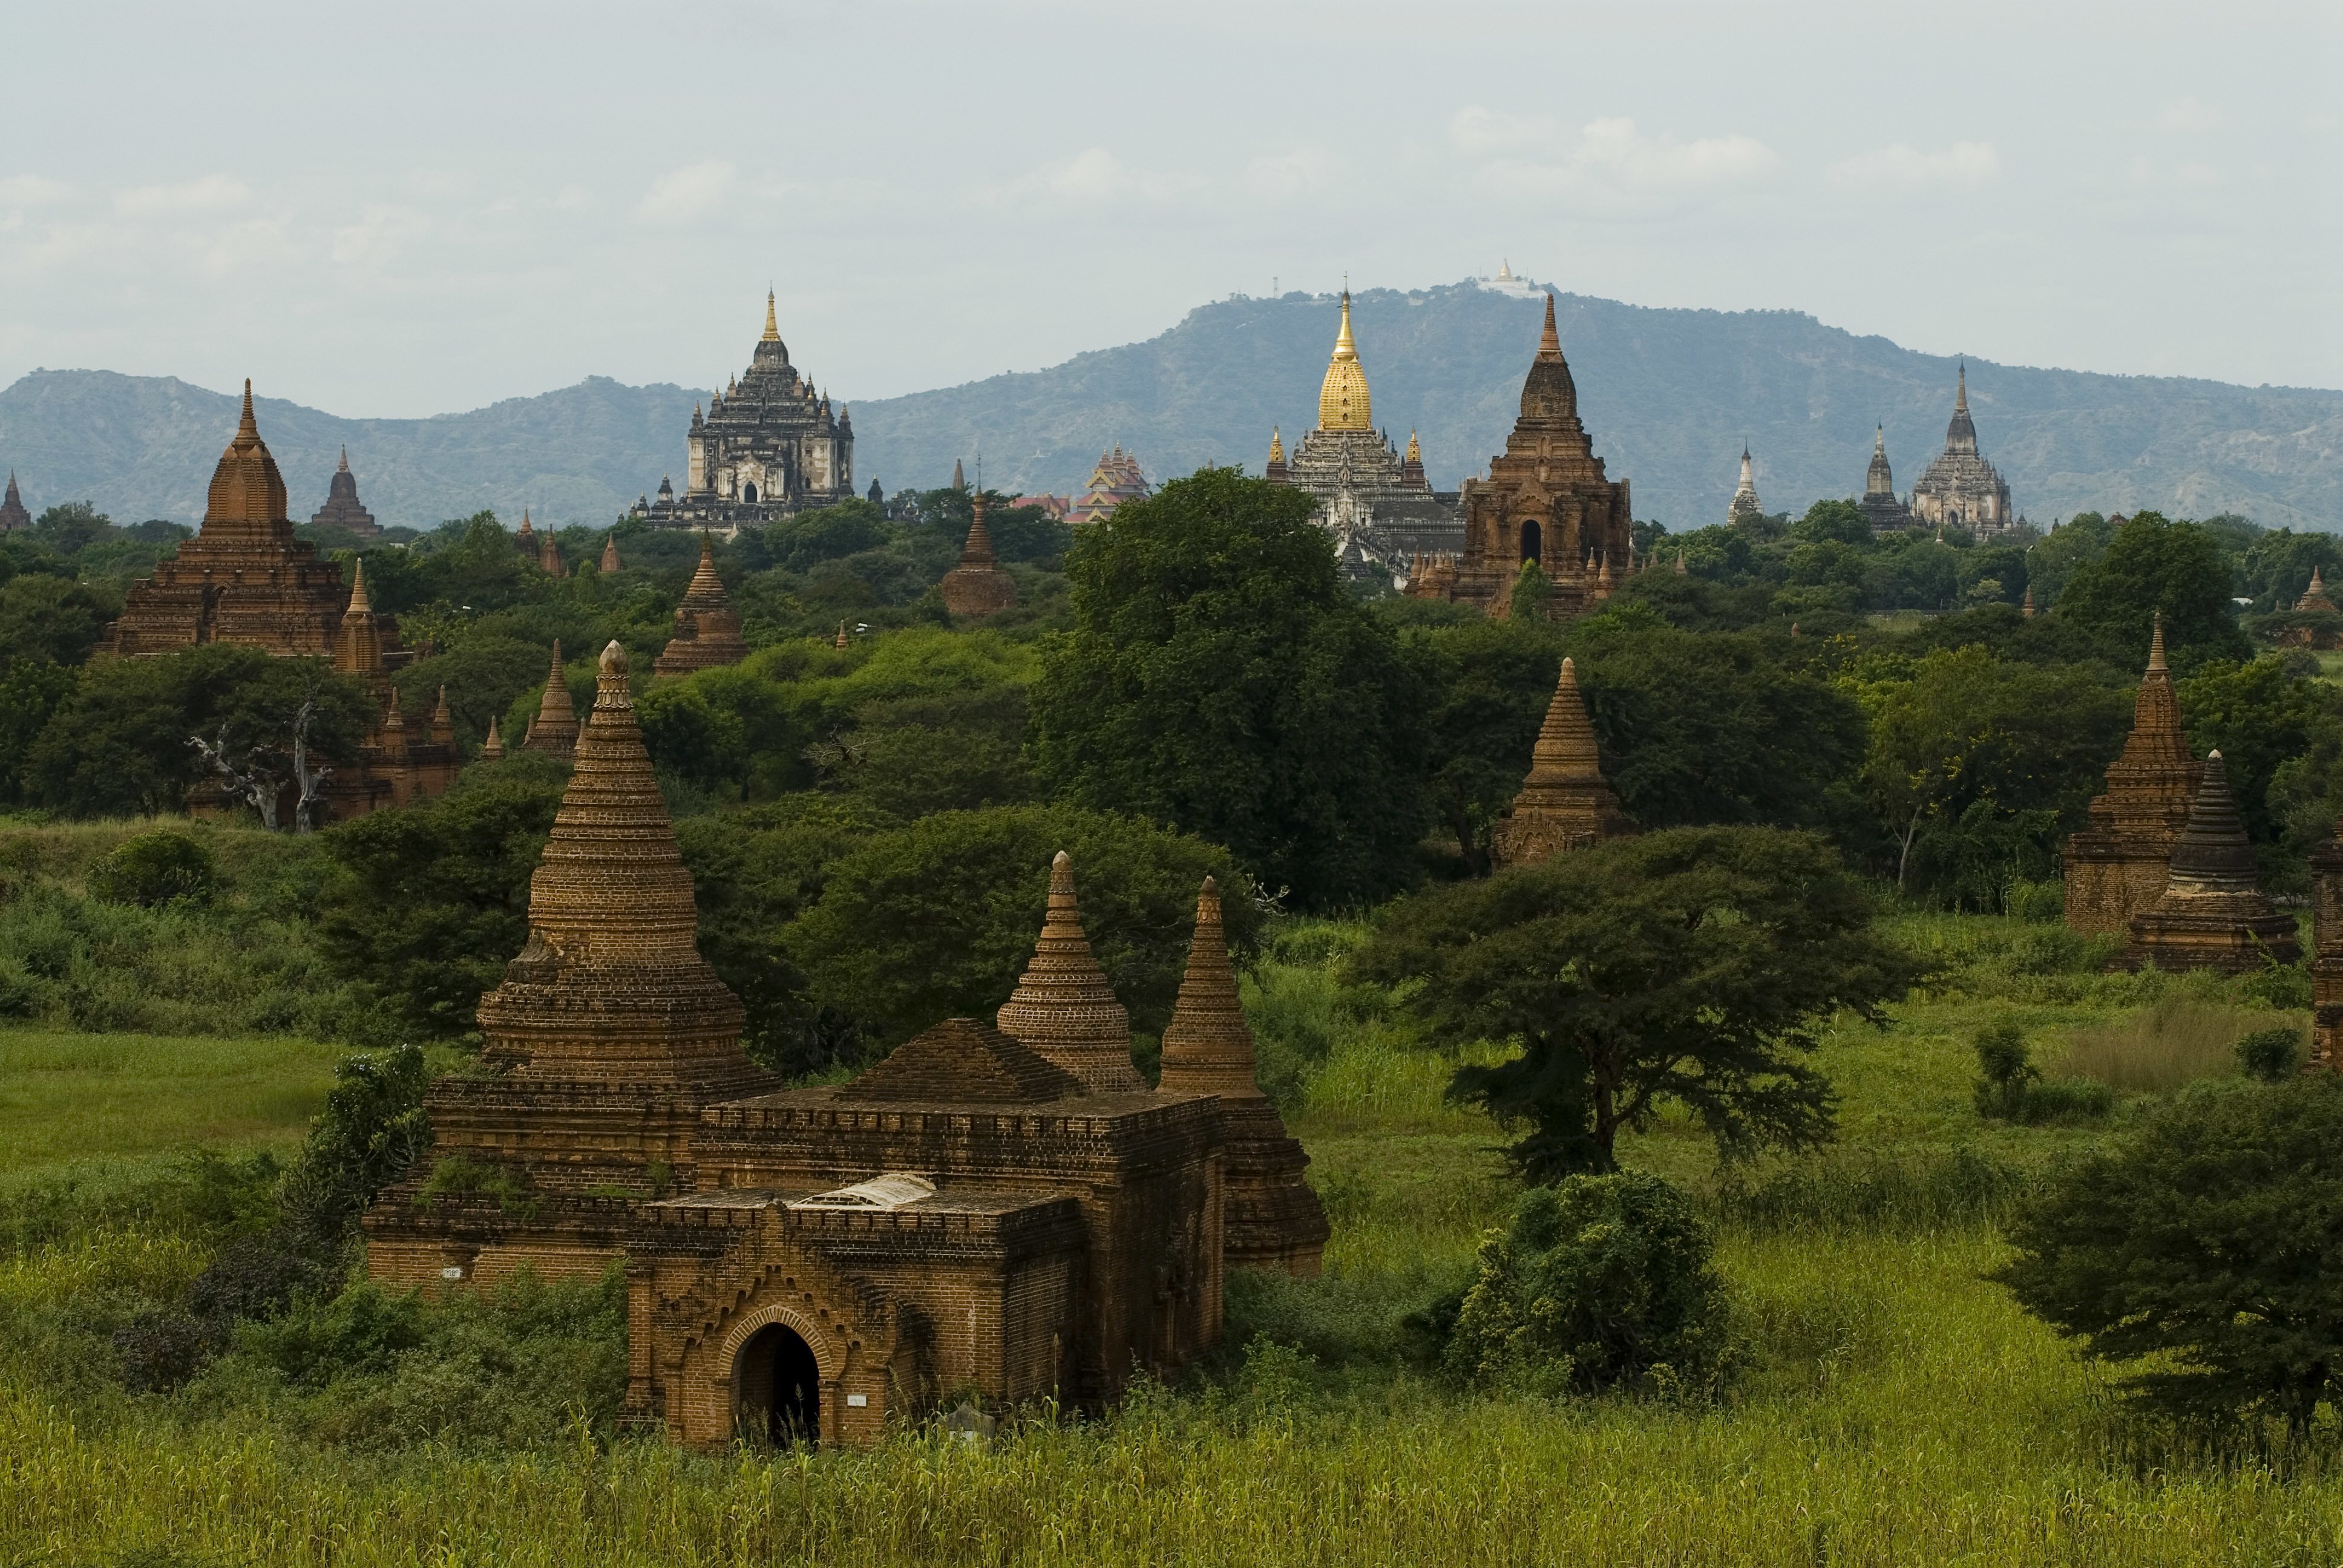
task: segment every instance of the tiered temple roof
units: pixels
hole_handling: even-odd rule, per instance
[[[2220,751],[2208,756],[2187,823],[2172,849],[2166,885],[2155,903],[2130,920],[2127,947],[2109,966],[2116,969],[2215,970],[2235,973],[2298,961],[2301,956],[2295,917],[2274,910],[2260,890],[2253,850],[2231,796]]]
[[[1207,876],[1200,891],[1196,928],[1173,1014],[1163,1033],[1160,1091],[1168,1094],[1212,1094],[1219,1098],[1222,1118],[1223,1247],[1232,1265],[1282,1268],[1299,1275],[1316,1274],[1329,1232],[1322,1204],[1302,1178],[1310,1160],[1258,1085],[1253,1037],[1242,1012],[1228,949],[1217,882]]]
[[[329,483],[329,493],[325,504],[310,519],[311,525],[337,527],[364,540],[379,539],[383,531],[358,498],[355,477],[350,469],[346,447],[341,451],[337,469]]]
[[[703,533],[703,554],[675,615],[675,634],[654,663],[654,679],[674,678],[699,669],[736,664],[750,651],[741,632],[739,618],[715,568],[712,536]]]
[[[1077,525],[1104,521],[1125,501],[1147,498],[1151,492],[1133,454],[1125,453],[1119,444],[1100,458],[1087,485],[1065,517],[1068,523]],[[956,462],[955,487],[964,488]]]
[[[2293,608],[2298,612],[2316,612],[2337,613],[2337,608],[2325,590],[2322,571],[2315,564],[2311,579],[2303,597],[2298,600]]]
[[[1860,504],[1875,535],[1905,531],[1915,526],[1909,508],[1895,491],[1892,471],[1884,449],[1884,424],[1875,427],[1875,450],[1867,467],[1864,495]]]
[[[1534,753],[1529,775],[1513,804],[1494,828],[1492,857],[1501,867],[1530,863],[1608,838],[1634,832],[1603,776],[1595,738],[1575,678],[1574,660],[1565,657]]]
[[[995,613],[1013,606],[1017,596],[1013,579],[999,567],[985,522],[985,496],[980,491],[972,498],[972,523],[956,568],[945,575],[940,587],[945,608],[954,615],[976,617]]]
[[[998,1010],[998,1028],[1072,1074],[1092,1093],[1143,1092],[1146,1087],[1131,1060],[1130,1020],[1092,954],[1080,916],[1070,857],[1061,850],[1052,860],[1045,919],[1033,957],[1009,1001]]]
[[[2068,926],[2085,934],[2124,933],[2133,917],[2161,896],[2173,847],[2188,822],[2203,771],[2184,735],[2166,658],[2160,615],[2154,625],[2149,658],[2137,695],[2134,727],[2120,757],[2107,771],[2107,792],[2090,802],[2087,827],[2069,838],[2064,852],[2065,912]]]
[[[1983,538],[2000,533],[2023,520],[2014,514],[2007,483],[1981,454],[1966,393],[1966,363],[1959,369],[1956,407],[1948,425],[1945,450],[1931,462],[1912,492],[1909,504],[1916,523],[1926,528],[1962,527]]]
[[[550,668],[538,712],[525,735],[521,749],[566,757],[572,754],[581,732],[565,675],[558,639],[552,645]]]

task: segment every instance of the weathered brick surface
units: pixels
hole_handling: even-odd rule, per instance
[[[2166,658],[2159,618],[2136,702],[2135,723],[2121,757],[2107,771],[2107,792],[2090,802],[2088,827],[2069,838],[2064,854],[2065,917],[2070,928],[2087,934],[2127,934],[2133,917],[2155,903],[2163,892],[2173,847],[2186,828],[2203,770],[2183,734]]]

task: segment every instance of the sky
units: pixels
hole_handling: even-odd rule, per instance
[[[355,417],[454,412],[600,376],[708,387],[745,367],[769,285],[794,363],[844,402],[955,384],[1155,335],[1204,301],[1236,293],[1436,285],[1512,267],[1567,290],[1651,306],[1794,310],[1923,350],[2067,368],[2343,387],[2343,5],[2322,4],[1614,4],[905,3],[239,5],[11,4],[0,54],[0,386],[37,367],[105,368],[262,391]]]

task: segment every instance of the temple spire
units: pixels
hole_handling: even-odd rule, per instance
[[[567,682],[558,639],[552,646],[549,671],[538,711],[524,742],[524,748],[565,756],[572,754],[581,732]]]
[[[1956,411],[1966,412],[1968,407],[1966,392],[1966,368],[1964,360],[1959,364],[1956,395]]]
[[[999,1010],[996,1021],[1000,1030],[1075,1076],[1093,1093],[1143,1093],[1146,1088],[1131,1061],[1129,1018],[1092,954],[1081,920],[1070,857],[1061,849],[1052,859],[1045,919],[1032,959],[1009,1001]]]
[[[239,426],[235,441],[240,445],[247,440],[257,442],[258,437],[252,392],[252,381],[247,377],[245,382]]]
[[[2150,653],[2147,669],[2151,672],[2163,672],[2167,668],[2161,612],[2159,608],[2153,612],[2153,629]]]
[[[1538,352],[1539,357],[1560,357],[1562,353],[1558,337],[1554,296],[1550,292],[1545,295],[1544,318],[1541,341]]]
[[[340,452],[337,466],[337,472],[346,474],[349,472],[346,444],[340,447]]]
[[[769,287],[767,314],[760,341],[776,342],[780,341],[778,330],[774,292]]]

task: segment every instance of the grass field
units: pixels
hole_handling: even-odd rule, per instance
[[[417,1366],[290,1388],[244,1351],[180,1397],[132,1399],[90,1373],[73,1323],[175,1289],[202,1261],[191,1242],[101,1229],[0,1263],[0,1563],[707,1564],[737,1563],[1151,1564],[2330,1564],[2343,1560],[2343,1470],[2330,1435],[2306,1451],[2253,1455],[2204,1451],[2121,1410],[2098,1375],[1981,1277],[2002,1255],[1993,1219],[2008,1189],[2136,1114],[2129,1099],[2107,1126],[2026,1128],[1980,1122],[1971,1102],[1973,1030],[2001,1015],[2021,1022],[2046,1065],[2071,1050],[2160,1051],[2183,1071],[2227,1070],[2197,1040],[2210,1014],[2264,1024],[2296,997],[2249,983],[2098,974],[2089,948],[2013,921],[1909,916],[1899,927],[1949,970],[1884,1031],[1852,1023],[1832,1030],[1821,1061],[1842,1094],[1840,1144],[1811,1157],[1773,1159],[1721,1191],[1704,1142],[1673,1122],[1635,1139],[1628,1157],[1712,1198],[1749,1362],[1717,1404],[1467,1396],[1429,1381],[1402,1358],[1399,1316],[1453,1282],[1512,1198],[1493,1126],[1440,1100],[1446,1070],[1387,1018],[1352,1015],[1322,969],[1273,964],[1247,990],[1272,1069],[1302,1039],[1306,1106],[1295,1118],[1336,1227],[1322,1281],[1248,1282],[1232,1292],[1232,1321],[1265,1338],[1192,1380],[1092,1422],[1029,1420],[982,1452],[909,1432],[873,1452],[704,1457],[610,1435],[583,1382],[566,1418],[558,1378],[531,1385],[543,1435],[519,1449],[468,1439],[456,1406],[501,1400],[527,1372],[476,1315]],[[200,1070],[134,1084],[169,1055],[41,1037],[21,1060],[75,1061],[51,1093],[49,1147],[87,1153],[125,1131],[148,1150],[166,1141],[109,1109],[213,1089]],[[173,1135],[251,1138],[315,1082],[327,1052],[274,1075],[246,1056],[239,1111],[186,1114]]]

